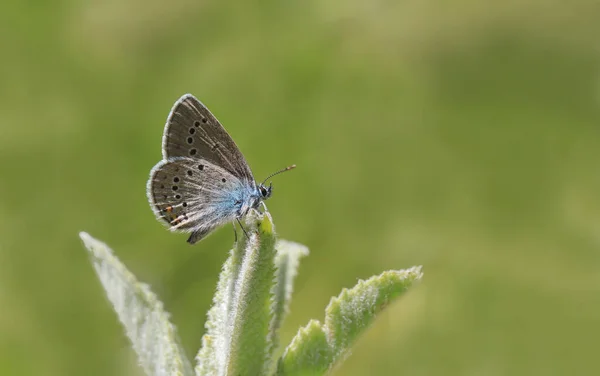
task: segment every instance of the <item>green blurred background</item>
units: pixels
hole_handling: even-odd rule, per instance
[[[0,375],[141,375],[131,348],[96,278],[77,235],[82,229],[112,245],[120,259],[165,302],[190,357],[197,351],[218,273],[234,237],[228,226],[192,248],[185,242],[187,236],[169,233],[155,220],[144,192],[149,170],[159,159],[163,123],[174,101],[189,91],[202,100],[221,121],[243,151],[258,179],[293,162],[298,169],[274,179],[275,194],[268,204],[281,237],[307,244],[312,254],[302,262],[291,313],[283,328],[284,345],[311,318],[321,318],[329,297],[382,270],[424,265],[425,282],[391,307],[362,339],[337,375],[600,375],[600,123],[600,7],[597,1],[558,2],[535,0],[499,2],[463,1],[272,1],[249,3],[226,1],[61,0],[57,1],[10,1],[0,4],[0,354]]]

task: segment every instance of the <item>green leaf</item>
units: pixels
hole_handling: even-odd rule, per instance
[[[293,283],[297,274],[300,258],[307,256],[309,253],[308,248],[298,243],[283,240],[279,240],[276,245],[277,253],[275,257],[276,279],[272,294],[271,313],[272,316],[269,328],[268,342],[271,346],[267,357],[272,358],[279,344],[279,330],[284,319],[289,310],[289,306],[293,289]],[[263,373],[268,374],[271,369],[265,369]]]
[[[266,212],[262,215],[257,213],[247,216],[247,230],[250,235],[235,288],[231,326],[233,330],[228,360],[227,375],[235,376],[246,375],[260,375],[267,361],[268,338],[270,315],[271,292],[273,288],[275,268],[274,262],[275,254],[275,239],[274,228],[270,214]]]
[[[277,368],[277,375],[296,376],[322,375],[327,371],[331,364],[333,355],[325,332],[321,323],[316,320],[311,320],[305,327],[301,328],[288,347],[283,357],[279,360]]]
[[[95,239],[85,232],[81,232],[80,237],[89,252],[93,266],[107,294],[108,298],[122,323],[144,370],[149,375],[163,375],[167,376],[178,375],[186,376],[193,375],[191,364],[185,355],[177,336],[175,326],[169,322],[168,313],[164,311],[162,304],[148,286],[137,281],[133,275],[113,254],[112,250],[105,244]]]
[[[242,235],[238,240],[230,252],[230,256],[225,263],[220,274],[216,292],[213,298],[213,307],[209,310],[207,320],[205,324],[206,332],[202,339],[202,346],[196,357],[197,362],[196,373],[199,376],[210,375],[225,375],[227,367],[230,342],[232,335],[232,329],[229,319],[234,308],[234,293],[247,243],[247,238]]]
[[[205,375],[236,375],[260,375],[262,370],[270,367],[268,351],[271,347],[269,333],[269,325],[271,321],[271,308],[272,294],[275,284],[275,237],[273,224],[269,213],[262,214],[252,211],[245,219],[245,229],[249,236],[240,236],[240,242],[235,245],[221,273],[214,300],[214,304],[209,312],[206,326],[207,332],[203,339],[203,345],[197,356],[196,374],[200,376]]]
[[[269,213],[251,212],[245,220],[248,235],[235,244],[221,273],[206,325],[207,332],[202,341],[203,345],[197,356],[196,375],[236,376],[272,374],[271,360],[278,344],[279,329],[288,310],[300,258],[308,254],[307,248],[295,243],[283,241],[276,243],[273,224]],[[298,332],[277,363],[276,375],[323,375],[344,359],[355,340],[372,322],[380,311],[422,277],[421,266],[405,270],[389,271],[361,282],[351,289],[344,289],[338,297],[332,298],[327,308],[324,324],[313,319]],[[140,283],[119,261],[108,247],[85,233],[80,233],[81,237],[90,253],[93,265],[119,318],[123,323],[144,368],[149,375],[192,375],[192,368],[183,351],[177,337],[175,327],[170,323],[161,303],[145,284]]]
[[[387,271],[377,276],[372,277],[365,281],[361,280],[351,289],[343,289],[341,294],[331,300],[326,310],[325,326],[330,344],[334,354],[334,362],[341,358],[353,343],[356,338],[368,327],[379,312],[389,305],[390,301],[406,292],[411,285],[422,278],[421,266],[405,270],[393,271]]]
[[[361,280],[357,285],[350,289],[343,289],[341,294],[337,297],[332,298],[326,310],[325,324],[312,323],[309,327],[301,329],[286,350],[279,362],[278,369],[278,375],[321,375],[335,366],[337,362],[341,362],[349,352],[350,348],[358,336],[371,324],[378,313],[389,305],[391,301],[404,293],[411,286],[422,278],[422,267],[418,266],[405,270],[387,271],[377,276],[372,277],[365,281]],[[324,353],[322,349],[323,344],[318,333],[319,328],[324,332],[330,356],[318,357],[314,355]],[[309,343],[316,343],[314,351]]]

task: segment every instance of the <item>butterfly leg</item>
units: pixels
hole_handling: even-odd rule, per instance
[[[265,202],[263,201],[260,202],[263,207],[264,211],[264,212],[268,212],[268,210]]]
[[[244,233],[247,239],[249,239],[249,235],[248,234],[241,223],[239,218],[236,218],[237,221]]]
[[[234,233],[234,243],[237,243],[238,238],[237,237],[237,231],[236,229],[235,222],[232,222]]]

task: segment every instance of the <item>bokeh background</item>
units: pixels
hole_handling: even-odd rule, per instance
[[[425,282],[387,310],[359,343],[336,375],[600,375],[600,46],[600,8],[597,1],[357,1],[353,0],[237,2],[233,1],[57,0],[1,2],[0,9],[0,375],[141,375],[129,344],[94,274],[77,234],[84,230],[112,246],[121,260],[165,302],[190,357],[197,351],[218,273],[234,238],[229,226],[195,246],[186,245],[186,236],[169,233],[154,219],[144,193],[149,170],[159,159],[163,123],[174,101],[189,91],[202,100],[222,122],[245,154],[258,179],[293,162],[299,168],[274,180],[275,194],[268,204],[281,237],[308,245],[312,254],[302,262],[291,313],[283,328],[284,345],[311,318],[322,319],[329,297],[382,270],[424,265]]]

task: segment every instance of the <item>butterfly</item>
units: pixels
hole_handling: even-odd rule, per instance
[[[257,209],[262,202],[272,196],[272,183],[266,186],[265,181],[282,172],[290,170],[296,165],[289,166],[271,175],[261,183],[256,182],[246,160],[231,137],[217,119],[200,101],[190,94],[185,94],[173,106],[166,122],[162,143],[162,151],[163,159],[152,168],[147,185],[147,195],[152,209],[158,220],[164,222],[173,231],[191,232],[187,242],[193,244],[203,239],[215,229],[227,223],[237,221],[247,235],[240,221],[251,209]]]

